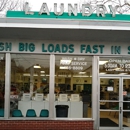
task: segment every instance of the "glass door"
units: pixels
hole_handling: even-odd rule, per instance
[[[116,56],[118,57],[100,57],[99,62],[99,77],[100,77],[98,81],[100,81],[99,84],[99,94],[98,98],[99,102],[99,120],[100,118],[98,125],[99,123],[99,128],[103,128],[105,130],[112,129],[126,130],[130,130],[130,68],[130,57],[128,56],[129,57],[124,56],[120,57]],[[112,121],[108,121],[106,124],[104,123],[106,119],[104,118],[106,118]]]
[[[130,130],[130,76],[129,78],[127,77],[123,77],[122,79],[123,87],[123,91],[122,89],[123,93],[122,96],[123,94],[122,100],[123,98],[122,107],[122,116],[121,114],[122,122],[121,121],[123,130]]]
[[[104,130],[130,130],[130,77],[126,76],[122,76],[118,77],[114,76],[108,77],[102,76],[104,77],[100,77],[99,95],[99,130],[101,129]]]
[[[120,130],[121,126],[120,121],[120,110],[121,104],[120,100],[119,96],[120,98],[120,93],[119,86],[121,83],[120,77],[100,77],[99,95],[99,129],[106,130],[104,129],[111,130],[112,129],[116,130]]]

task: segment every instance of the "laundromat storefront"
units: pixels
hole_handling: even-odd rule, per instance
[[[78,130],[86,129],[91,130],[104,129],[121,129],[123,128],[128,129],[130,125],[127,125],[129,117],[125,116],[129,113],[128,105],[126,105],[129,101],[123,99],[121,92],[129,96],[129,89],[127,92],[123,89],[129,88],[129,59],[130,49],[129,38],[130,32],[128,15],[125,15],[126,20],[116,19],[124,16],[119,17],[119,15],[113,19],[110,14],[111,20],[107,17],[98,17],[94,20],[88,18],[87,20],[75,19],[75,16],[63,19],[57,18],[35,18],[31,15],[24,17],[24,16],[24,12],[17,12],[23,15],[17,18],[11,14],[16,14],[16,12],[9,12],[8,18],[4,18],[0,19],[0,57],[1,73],[0,77],[1,93],[1,102],[0,107],[1,115],[0,120],[1,124],[1,129],[13,129],[14,127],[18,129],[25,129],[27,128],[25,124],[28,124],[28,129],[66,129],[80,129]],[[121,99],[126,107],[122,109],[125,112],[120,116],[121,109],[112,110],[112,105],[116,102],[120,108],[122,104],[118,101],[120,100],[108,99],[116,93]],[[118,124],[114,126],[110,124],[102,125],[102,118],[106,122],[111,121]],[[128,75],[124,78],[122,73],[124,68]],[[99,73],[106,71],[105,76]],[[115,68],[123,68],[119,71],[115,70]],[[106,63],[100,64],[101,61],[107,61]],[[120,89],[121,85],[127,85]],[[121,127],[120,122],[124,122]],[[125,64],[121,63],[125,60]],[[125,84],[121,84],[123,80]],[[115,119],[118,122],[114,122]],[[122,77],[119,76],[120,73]]]

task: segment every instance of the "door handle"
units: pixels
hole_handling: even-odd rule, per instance
[[[120,115],[122,111],[122,110],[121,106],[120,109]]]

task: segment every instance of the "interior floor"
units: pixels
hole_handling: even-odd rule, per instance
[[[118,124],[119,124],[119,116],[118,112],[113,111],[111,112],[105,111],[101,111],[100,114],[100,118],[108,118],[114,122]],[[129,127],[130,127],[130,118],[123,117],[123,125],[125,125]]]
[[[114,111],[100,111],[100,118],[108,118],[117,124],[119,124],[119,116],[118,112]],[[130,118],[123,117],[123,125],[124,125],[128,127],[130,127]],[[91,109],[92,108],[88,107],[88,118],[92,118]]]

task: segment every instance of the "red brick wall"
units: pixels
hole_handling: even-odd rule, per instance
[[[0,120],[0,130],[93,130],[93,121],[63,121],[47,120]]]

